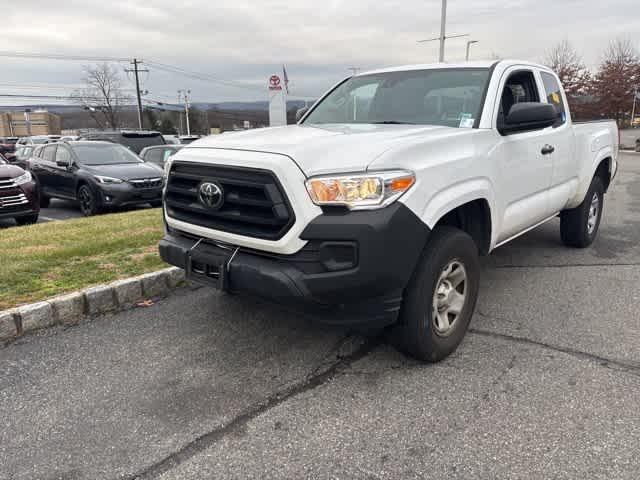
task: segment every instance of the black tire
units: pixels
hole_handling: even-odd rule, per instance
[[[470,236],[461,230],[450,227],[437,227],[431,234],[408,286],[406,290],[398,324],[391,331],[391,340],[399,349],[410,355],[427,362],[438,362],[453,353],[464,337],[475,308],[478,294],[480,271],[477,246]],[[439,316],[443,314],[449,319],[448,310],[442,311],[434,317],[434,311],[436,300],[436,287],[441,286],[450,292],[451,283],[443,286],[441,282],[441,276],[450,264],[456,272],[455,262],[464,266],[466,280],[453,289],[460,293],[464,293],[464,300],[457,316],[452,320],[449,331],[441,331]],[[448,292],[446,298],[451,298]]]
[[[50,197],[48,197],[42,194],[40,194],[39,198],[40,208],[48,208],[50,204]]]
[[[81,212],[85,216],[91,216],[99,213],[100,210],[97,197],[89,186],[85,184],[79,187],[77,193],[77,197],[80,207]]]
[[[640,141],[636,141],[635,150],[636,152],[640,152]]]
[[[560,216],[561,220],[560,226],[562,242],[567,246],[579,248],[585,248],[591,245],[596,238],[601,220],[604,206],[604,188],[602,180],[599,176],[595,176],[592,181],[583,202],[577,207],[569,210],[562,211]],[[590,219],[593,219],[592,203],[597,195],[595,224],[591,223]]]
[[[33,214],[33,215],[17,217],[16,216],[15,220],[18,225],[29,225],[34,224],[37,222],[38,218],[38,214]]]
[[[162,201],[160,200],[156,201],[149,202],[149,203],[152,208],[157,208],[162,206]]]

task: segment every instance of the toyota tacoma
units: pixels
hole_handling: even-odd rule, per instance
[[[164,216],[166,232],[158,247],[163,260],[186,270],[187,277],[229,292],[243,292],[320,313],[325,321],[360,326],[389,326],[392,340],[404,351],[424,361],[439,361],[456,349],[466,332],[476,304],[480,277],[479,257],[559,215],[561,240],[569,247],[587,248],[596,238],[603,213],[604,197],[616,172],[619,137],[615,122],[573,123],[559,76],[546,67],[519,60],[477,63],[421,65],[376,70],[349,77],[328,91],[295,125],[208,137],[189,144],[165,163]]]

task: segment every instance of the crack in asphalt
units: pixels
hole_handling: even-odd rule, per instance
[[[524,337],[515,336],[481,329],[470,328],[469,333],[492,338],[497,338],[508,341],[522,344],[526,344],[544,348],[594,362],[601,366],[615,371],[619,371],[640,377],[640,363],[629,363],[612,359],[598,355],[567,347],[549,344],[541,341],[534,340]]]
[[[248,408],[226,424],[208,432],[198,437],[181,448],[135,474],[122,476],[119,480],[146,480],[156,478],[174,468],[215,444],[226,436],[243,429],[249,421],[287,401],[301,394],[312,390],[325,384],[350,365],[366,356],[383,342],[383,335],[366,339],[360,346],[351,353],[343,355],[340,351],[353,337],[349,335],[338,342],[311,372],[301,381],[269,396],[263,401]],[[337,360],[322,368],[332,354]]]

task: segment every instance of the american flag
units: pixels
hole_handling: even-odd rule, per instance
[[[287,94],[289,93],[289,89],[288,87],[289,81],[285,66],[283,65],[283,76],[285,88]]]

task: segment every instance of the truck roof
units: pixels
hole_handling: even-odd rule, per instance
[[[490,60],[448,63],[413,64],[408,65],[388,67],[366,71],[359,73],[354,76],[359,76],[372,74],[418,70],[439,69],[448,68],[456,69],[473,68],[489,68],[498,64],[504,68],[513,65],[521,65],[550,70],[546,66],[527,61],[511,59],[503,60]]]

